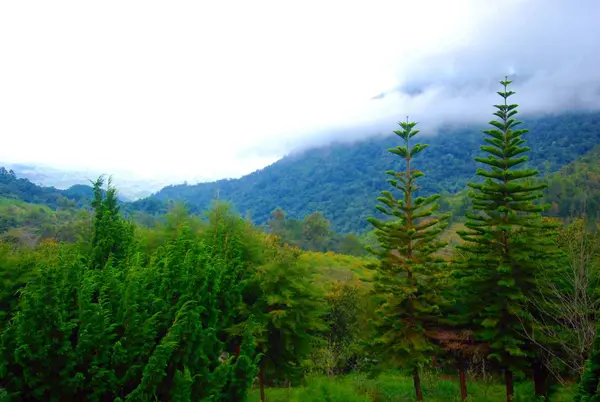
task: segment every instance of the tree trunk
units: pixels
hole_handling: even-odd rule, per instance
[[[466,380],[465,365],[464,360],[461,359],[459,362],[459,376],[461,395],[461,399],[462,401],[466,401],[468,397],[467,387]]]
[[[261,402],[265,402],[266,401],[264,387],[264,373],[262,363],[259,367],[259,382],[260,392]]]
[[[417,401],[423,401],[423,397],[421,389],[419,373],[418,368],[414,368],[413,375],[413,381],[416,395]]]
[[[505,373],[506,395],[506,401],[508,402],[512,402],[513,400],[514,393],[513,374],[511,370],[507,369],[505,369]]]
[[[545,365],[539,359],[534,359],[532,363],[533,378],[535,397],[546,397],[548,392],[548,385],[549,373]]]

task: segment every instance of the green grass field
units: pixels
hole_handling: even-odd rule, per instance
[[[338,402],[378,401],[387,402],[416,401],[411,378],[393,374],[383,374],[374,379],[370,379],[363,375],[351,375],[333,378],[321,377],[313,377],[306,380],[305,386],[293,388],[266,388],[266,394],[267,402],[315,402],[319,401]],[[437,375],[424,373],[422,381],[424,400],[434,402],[449,402],[460,401],[460,392],[457,380],[444,379]],[[468,383],[469,401],[478,402],[502,402],[506,400],[504,386],[500,382],[494,381],[472,381]],[[517,383],[514,402],[534,401],[532,383]],[[554,402],[572,402],[574,395],[574,386],[560,389],[548,400]],[[259,389],[251,389],[249,401],[254,402],[260,401]]]

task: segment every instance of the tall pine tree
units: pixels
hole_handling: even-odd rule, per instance
[[[504,102],[493,106],[497,109],[494,115],[499,119],[490,121],[491,129],[484,131],[486,145],[480,147],[488,157],[475,157],[476,161],[488,167],[477,169],[476,174],[485,179],[481,182],[468,184],[473,190],[469,193],[473,210],[467,213],[466,230],[458,232],[465,243],[459,247],[465,259],[464,275],[467,289],[471,290],[468,309],[478,329],[478,337],[489,344],[491,352],[490,357],[496,360],[505,373],[507,400],[512,400],[513,392],[513,373],[522,371],[535,356],[533,348],[524,335],[524,331],[531,323],[530,314],[535,313],[528,302],[536,291],[536,273],[551,262],[555,255],[554,239],[551,230],[553,226],[542,221],[540,214],[545,209],[545,205],[538,205],[535,201],[542,197],[543,184],[535,184],[531,181],[539,172],[523,166],[528,159],[524,154],[529,151],[522,138],[529,130],[516,128],[522,123],[514,119],[518,105],[509,103],[509,98],[516,92],[507,90],[511,82],[507,77],[501,83],[503,91],[498,92]],[[537,386],[536,393],[543,393]]]
[[[412,158],[428,147],[425,143],[411,145],[410,141],[419,131],[414,129],[416,122],[399,122],[401,129],[393,132],[403,140],[404,144],[388,150],[405,161],[405,170],[398,172],[391,170],[386,173],[393,177],[387,181],[399,194],[399,199],[390,191],[383,191],[378,199],[382,204],[376,208],[391,218],[384,220],[369,218],[369,222],[375,226],[375,232],[379,245],[378,249],[369,248],[380,259],[374,281],[374,290],[379,299],[378,311],[376,348],[378,353],[396,365],[412,370],[417,401],[423,400],[420,384],[419,367],[434,354],[434,345],[426,332],[435,326],[438,318],[439,294],[435,290],[438,285],[437,278],[443,271],[442,267],[443,261],[435,256],[435,252],[446,245],[436,238],[447,225],[448,215],[433,216],[439,207],[437,194],[424,197],[415,195],[419,189],[415,181],[424,174],[411,166]]]

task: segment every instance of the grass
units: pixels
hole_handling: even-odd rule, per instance
[[[347,282],[364,280],[368,280],[372,277],[372,272],[364,266],[369,262],[373,262],[371,258],[365,257],[358,257],[330,252],[320,252],[304,251],[300,257],[300,262],[313,269],[325,280],[332,281],[338,281]]]
[[[341,402],[375,401],[386,402],[415,401],[414,390],[411,377],[388,373],[371,380],[364,375],[357,374],[334,378],[326,377],[311,377],[306,379],[306,383],[303,387],[289,388],[266,388],[266,396],[267,402],[314,402],[318,401]],[[441,378],[437,375],[424,373],[422,380],[424,400],[430,402],[449,402],[460,401],[460,392],[457,381]],[[469,401],[478,402],[488,402],[505,401],[505,389],[502,383],[496,382],[475,381],[468,383],[469,395]],[[528,382],[516,384],[514,402],[534,401],[532,384]],[[550,398],[550,402],[572,402],[574,388],[563,388]],[[249,401],[253,402],[260,401],[259,389],[253,389],[250,393]]]

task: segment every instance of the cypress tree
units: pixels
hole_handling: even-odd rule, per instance
[[[516,128],[522,123],[514,119],[518,105],[509,103],[509,97],[516,93],[507,89],[511,82],[506,78],[501,83],[503,90],[498,92],[504,102],[493,106],[497,109],[494,115],[499,119],[488,122],[493,128],[484,131],[486,145],[479,147],[489,156],[473,158],[478,162],[487,166],[476,170],[476,175],[485,179],[480,183],[468,183],[472,190],[469,194],[472,205],[472,211],[467,212],[466,230],[458,232],[465,243],[459,247],[465,259],[464,272],[467,288],[472,291],[467,308],[478,328],[478,337],[489,344],[492,358],[496,360],[505,373],[507,400],[513,400],[513,373],[522,371],[529,360],[535,357],[531,346],[523,333],[531,323],[530,316],[534,312],[528,302],[536,291],[536,272],[549,264],[556,255],[552,231],[553,225],[542,221],[540,214],[545,209],[545,205],[538,205],[535,201],[542,197],[543,184],[534,184],[531,179],[540,172],[523,166],[528,159],[525,155],[530,149],[522,138],[529,130]],[[544,393],[537,386],[536,393]]]
[[[112,181],[109,178],[106,192],[103,192],[102,187],[104,180],[101,175],[93,184],[94,199],[92,200],[91,205],[94,209],[94,215],[91,244],[91,267],[97,269],[103,268],[110,258],[114,259],[114,265],[117,266],[126,259],[131,250],[129,249],[133,242],[133,225],[123,219],[120,213],[117,197],[116,188],[112,185]]]
[[[414,129],[416,122],[398,122],[401,129],[393,132],[403,140],[404,144],[388,150],[405,161],[405,170],[398,172],[391,170],[386,173],[393,177],[387,181],[400,195],[399,199],[390,191],[383,191],[378,199],[382,204],[376,208],[393,219],[385,220],[367,219],[376,228],[375,232],[379,245],[378,249],[368,248],[381,260],[375,267],[374,290],[379,300],[378,308],[377,335],[375,346],[381,355],[412,371],[417,400],[423,400],[420,384],[419,367],[434,354],[434,344],[427,334],[428,329],[436,325],[440,301],[436,286],[440,286],[436,276],[441,274],[443,261],[435,256],[435,252],[446,245],[436,238],[447,225],[447,213],[434,218],[434,214],[439,208],[439,195],[435,194],[424,197],[415,195],[419,189],[415,181],[424,175],[421,171],[413,169],[412,159],[429,145],[423,144],[410,145],[410,139],[420,132]]]
[[[236,241],[228,244],[229,254],[225,254],[206,241],[198,241],[184,221],[176,237],[158,248],[147,263],[141,264],[143,257],[135,255],[123,260],[109,256],[103,265],[89,266],[73,246],[55,245],[56,251],[41,257],[35,268],[37,275],[23,288],[11,320],[0,336],[0,388],[15,400],[90,400],[145,401],[152,400],[193,401],[200,400],[223,401],[243,401],[257,373],[258,359],[255,349],[254,324],[251,317],[240,325],[236,334],[230,334],[230,328],[241,320],[242,292],[247,282],[238,274],[243,268],[241,260],[228,257],[242,255],[238,249],[244,245]]]

